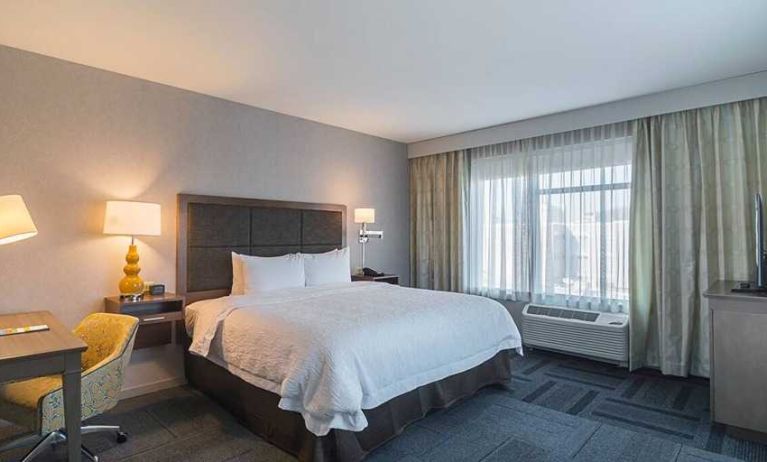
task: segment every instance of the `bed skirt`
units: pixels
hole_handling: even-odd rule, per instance
[[[300,414],[278,408],[279,396],[248,383],[207,359],[185,352],[185,372],[189,383],[225,408],[250,430],[267,441],[306,462],[357,461],[364,459],[369,452],[401,433],[408,425],[424,417],[431,410],[447,407],[487,386],[494,385],[508,385],[511,378],[511,350],[504,350],[485,362],[469,370],[423,386],[394,398],[373,409],[364,411],[369,424],[367,428],[360,432],[333,430],[327,435],[319,437],[308,431]]]

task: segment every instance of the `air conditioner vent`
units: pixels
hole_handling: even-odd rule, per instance
[[[551,307],[540,305],[529,305],[527,312],[530,314],[534,314],[544,316],[567,319],[575,319],[590,322],[596,322],[599,317],[599,313],[589,312],[581,310],[577,310]]]
[[[628,316],[620,313],[600,313],[591,311],[532,304],[528,304],[523,310],[522,336],[525,345],[614,362],[623,365],[628,363]]]

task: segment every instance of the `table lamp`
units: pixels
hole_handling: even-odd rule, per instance
[[[142,297],[144,290],[144,283],[138,275],[140,271],[139,263],[139,257],[135,243],[135,236],[159,236],[161,228],[161,205],[152,203],[127,201],[107,201],[103,233],[108,234],[131,236],[131,242],[126,258],[127,263],[123,268],[125,275],[119,283],[120,297],[137,300]]]
[[[0,197],[0,245],[8,244],[35,236],[37,234],[37,230],[25,204],[23,198],[19,195],[6,195]]]
[[[383,239],[383,231],[372,231],[367,229],[367,224],[375,223],[375,208],[354,208],[354,222],[361,225],[359,233],[359,242],[361,245],[361,256],[362,268],[365,269],[365,247],[370,238],[376,238]]]

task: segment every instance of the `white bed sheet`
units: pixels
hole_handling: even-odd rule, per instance
[[[333,429],[361,431],[368,425],[363,409],[370,409],[418,387],[470,369],[491,358],[501,350],[515,349],[521,354],[521,336],[508,311],[498,302],[479,296],[408,288],[381,283],[356,282],[312,287],[282,289],[260,294],[231,296],[194,303],[186,308],[187,329],[193,338],[190,351],[209,359],[250,383],[280,396],[279,408],[302,413],[308,430],[320,437]]]

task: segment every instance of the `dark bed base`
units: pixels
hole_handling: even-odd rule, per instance
[[[489,385],[508,385],[511,378],[510,350],[505,350],[475,368],[420,387],[364,412],[370,425],[361,432],[334,430],[321,438],[306,430],[302,415],[277,408],[280,396],[249,384],[225,369],[204,358],[185,352],[186,377],[191,385],[207,395],[224,407],[253,432],[272,444],[296,456],[302,461],[322,462],[327,461],[360,461],[371,451],[402,432],[406,426],[422,418],[431,410],[447,407]]]

